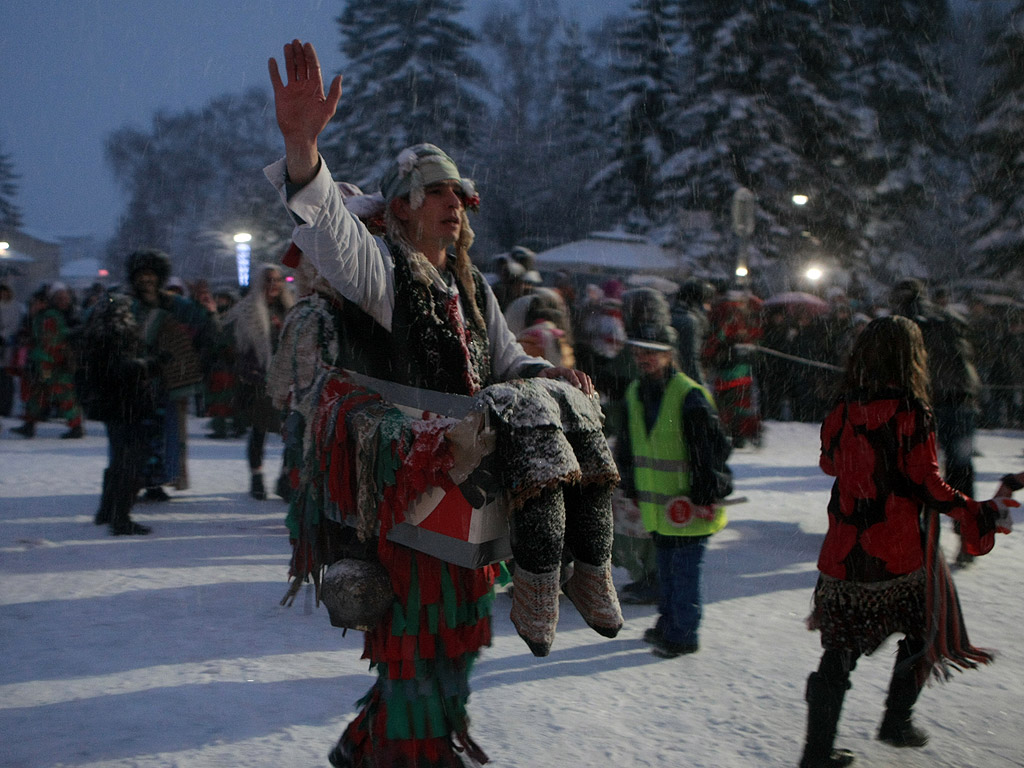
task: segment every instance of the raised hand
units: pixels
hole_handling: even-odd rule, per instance
[[[313,45],[295,40],[284,46],[284,62],[287,84],[282,79],[276,59],[269,58],[268,68],[274,92],[277,121],[285,141],[289,178],[296,184],[308,183],[316,173],[318,162],[317,137],[334,115],[341,95],[341,75],[335,77],[325,97],[320,65]]]

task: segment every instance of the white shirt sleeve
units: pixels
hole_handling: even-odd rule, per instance
[[[485,284],[486,306],[484,317],[487,326],[493,373],[496,381],[504,381],[521,377],[523,369],[529,366],[553,367],[546,359],[530,356],[523,349],[509,328],[490,286]]]
[[[291,238],[327,282],[347,299],[356,304],[386,330],[391,332],[395,298],[393,258],[383,242],[369,233],[365,226],[347,209],[322,157],[319,171],[312,181],[288,198],[285,186],[285,159],[264,168],[264,174],[274,186],[296,223]],[[494,380],[503,381],[517,377],[529,366],[551,367],[546,360],[527,355],[509,329],[490,286],[485,285],[486,303],[484,318],[487,328]]]
[[[264,169],[264,174],[275,187],[284,204],[297,222],[291,238],[327,282],[347,299],[356,304],[386,330],[391,331],[394,302],[394,271],[391,257],[383,243],[373,236],[359,220],[348,211],[325,163],[321,157],[319,171],[315,178],[288,199],[285,187],[285,159],[280,160]]]

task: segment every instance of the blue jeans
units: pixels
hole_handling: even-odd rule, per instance
[[[666,641],[676,644],[698,644],[698,630],[702,615],[701,565],[708,537],[668,537],[656,535],[658,575],[660,588],[659,607],[659,616],[656,627]]]

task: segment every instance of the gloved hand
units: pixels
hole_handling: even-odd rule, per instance
[[[996,514],[996,530],[1001,533],[1008,534],[1012,531],[1013,521],[1010,511],[1012,508],[1019,507],[1021,503],[1011,498],[997,497],[985,502]]]

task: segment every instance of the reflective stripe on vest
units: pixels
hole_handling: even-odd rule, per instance
[[[641,517],[646,529],[664,535],[702,536],[716,532],[726,525],[725,509],[719,507],[710,521],[695,516],[688,524],[681,526],[674,524],[668,516],[667,507],[672,500],[690,493],[689,447],[686,443],[681,420],[683,403],[692,389],[697,388],[712,403],[708,391],[681,373],[676,373],[666,386],[653,429],[647,431],[643,405],[639,399],[639,383],[635,381],[628,387],[626,397],[630,435],[634,464],[634,477]]]

